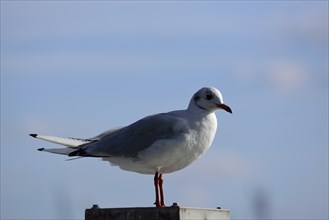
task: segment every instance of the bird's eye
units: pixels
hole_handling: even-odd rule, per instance
[[[206,94],[206,100],[211,100],[213,98],[212,94]]]

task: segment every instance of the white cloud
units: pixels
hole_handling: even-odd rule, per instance
[[[277,63],[273,62],[269,67],[269,69],[267,77],[268,81],[279,90],[283,90],[286,91],[299,89],[303,88],[306,84],[308,80],[307,79],[307,75],[306,68],[301,64],[297,62],[281,62]]]
[[[294,13],[290,14],[285,14],[285,16],[277,16],[277,26],[281,27],[280,30],[281,34],[284,35],[292,40],[301,40],[305,42],[312,43],[317,43],[324,44],[328,45],[328,5],[325,6],[320,4],[321,5],[312,5],[308,7],[304,7],[304,8]]]
[[[248,86],[259,86],[273,90],[277,92],[286,93],[302,90],[307,86],[314,86],[314,83],[317,83],[316,80],[311,80],[312,76],[310,72],[310,67],[301,60],[286,58],[288,59],[284,60],[274,58],[264,61],[246,60],[236,64],[235,76],[238,81]],[[323,73],[318,73],[313,75],[314,78]]]

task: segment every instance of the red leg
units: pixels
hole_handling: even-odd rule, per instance
[[[155,189],[156,199],[154,205],[155,203],[156,207],[161,207],[159,195],[159,178],[158,173],[155,173],[154,179],[154,183]]]
[[[160,193],[161,207],[165,207],[165,203],[163,189],[163,181],[162,174],[160,174],[159,177],[159,187]]]

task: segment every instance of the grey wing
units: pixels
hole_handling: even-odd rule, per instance
[[[119,128],[114,128],[106,131],[98,135],[91,138],[88,138],[88,140],[99,140],[119,130],[124,127],[117,127]]]
[[[84,147],[85,152],[89,155],[94,156],[112,156],[133,157],[137,155],[137,153],[147,148],[152,145],[156,141],[162,139],[167,139],[173,138],[177,135],[181,134],[187,131],[186,121],[184,119],[171,115],[167,113],[158,114],[146,117],[128,126],[115,131],[103,136],[100,140],[90,144],[86,144]]]

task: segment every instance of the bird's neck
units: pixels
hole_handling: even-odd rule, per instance
[[[211,111],[201,108],[198,106],[191,100],[191,101],[187,109],[188,114],[194,115],[202,118],[212,114],[215,112]]]

